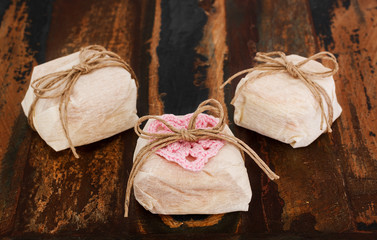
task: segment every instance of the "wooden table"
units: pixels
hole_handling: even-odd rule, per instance
[[[376,144],[377,124],[377,71],[377,2],[373,0],[332,1],[278,0],[187,0],[183,1],[165,0],[91,0],[40,0],[36,1],[2,0],[0,4],[0,131],[0,234],[7,239],[41,238],[74,239],[248,239],[252,238],[293,239],[315,238],[322,239],[377,239],[377,148]],[[54,152],[28,125],[20,104],[28,87],[33,66],[76,51],[89,44],[100,44],[117,53],[131,64],[140,80],[138,107],[138,115],[170,113],[179,114],[192,112],[200,102],[208,98],[216,98],[227,106],[229,123],[236,136],[248,143],[281,177],[279,181],[271,182],[249,158],[246,163],[253,191],[253,196],[249,212],[239,212],[209,216],[164,216],[154,215],[145,210],[132,198],[129,218],[122,218],[126,184],[137,137],[132,129],[105,140],[78,148],[81,159],[75,159],[70,151]],[[233,124],[234,109],[229,103],[235,92],[236,80],[222,92],[218,90],[219,85],[228,77],[240,70],[251,67],[256,52],[275,50],[307,56],[323,50],[332,51],[337,57],[341,68],[335,78],[338,99],[343,109],[342,115],[333,125],[333,133],[323,135],[308,147],[296,149]]]

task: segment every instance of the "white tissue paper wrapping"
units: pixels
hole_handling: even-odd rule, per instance
[[[236,92],[239,96],[234,103],[235,109],[234,118],[234,122],[238,125],[288,144],[295,148],[307,146],[320,136],[326,129],[326,123],[324,122],[321,130],[320,126],[321,120],[321,111],[318,103],[315,99],[310,91],[300,79],[295,79],[287,73],[278,73],[262,77],[248,82],[239,94],[238,92],[240,87],[246,81],[262,71],[255,71],[245,76],[239,83],[237,87]],[[333,77],[320,78],[316,77],[311,77],[311,79],[323,87],[329,96],[334,110],[333,117],[334,122],[340,115],[342,110],[337,100],[335,90],[335,85]],[[318,62],[312,60],[302,66],[302,69],[309,70],[314,72],[325,71],[329,69]],[[295,64],[306,58],[296,55],[290,55],[286,58]],[[327,115],[327,104],[322,96],[325,112]]]
[[[91,143],[111,136],[133,127],[138,119],[136,110],[137,90],[135,82],[128,71],[120,67],[105,67],[80,76],[73,89],[68,105],[67,118],[69,134],[74,146],[79,146]],[[69,147],[60,119],[59,104],[60,98],[53,99],[39,99],[35,108],[34,125],[36,130],[44,141],[56,151],[60,151]],[[31,82],[41,77],[54,72],[71,69],[73,66],[79,64],[79,51],[70,55],[36,66],[33,71]],[[30,108],[35,97],[33,90],[30,86],[22,103],[22,107],[26,116],[28,116]]]
[[[216,156],[209,159],[209,160],[201,171],[197,172],[190,171],[183,168],[176,163],[168,161],[159,155],[153,154],[145,161],[135,178],[133,187],[136,200],[146,209],[155,214],[165,214],[169,215],[182,214],[217,214],[238,211],[247,211],[250,203],[252,193],[244,161],[238,148],[229,143],[225,143]],[[143,146],[149,144],[149,140],[139,138],[134,153],[134,159]],[[234,136],[227,125],[223,132],[229,135]],[[143,130],[148,128],[150,122],[155,120],[149,120]]]

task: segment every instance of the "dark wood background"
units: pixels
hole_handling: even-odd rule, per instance
[[[291,239],[377,239],[377,226],[377,111],[376,67],[377,63],[377,1],[373,0],[250,0],[187,0],[183,1],[165,0],[54,0],[1,0],[0,9],[0,235],[7,239],[43,238],[66,239],[128,239],[248,239],[252,238]],[[136,137],[132,129],[105,140],[78,148],[81,158],[76,160],[68,150],[56,153],[29,127],[20,105],[28,86],[33,66],[73,52],[88,44],[99,44],[117,53],[131,64],[140,80],[138,107],[138,115],[170,113],[180,114],[192,112],[200,102],[208,98],[216,98],[227,106],[229,123],[236,136],[248,143],[282,178],[272,183],[249,158],[246,163],[253,191],[253,197],[249,212],[239,212],[209,216],[164,216],[154,215],[145,210],[132,198],[129,218],[123,218],[123,205],[127,178],[130,170]],[[308,147],[298,149],[233,125],[233,108],[229,103],[233,95],[237,81],[221,92],[217,88],[225,79],[238,71],[252,66],[255,52],[274,50],[307,56],[326,49],[336,54],[340,65],[339,73],[335,77],[338,99],[343,109],[342,115],[333,125],[334,133],[323,135]]]

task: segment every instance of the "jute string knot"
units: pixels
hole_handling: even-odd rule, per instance
[[[131,191],[136,175],[141,168],[145,160],[149,158],[152,154],[160,149],[165,147],[172,143],[182,140],[189,141],[197,141],[201,139],[205,139],[224,140],[229,143],[234,145],[242,151],[246,152],[265,173],[271,180],[280,179],[249,146],[239,139],[234,136],[228,135],[222,132],[226,124],[224,111],[221,104],[217,100],[209,99],[200,104],[195,112],[191,116],[187,129],[177,129],[160,117],[150,115],[141,117],[135,125],[135,133],[141,138],[150,140],[150,143],[143,147],[136,156],[130,173],[127,185],[125,201],[125,217],[127,217],[128,213]],[[203,129],[196,129],[196,120],[198,115],[207,111],[219,119],[218,123],[214,127]],[[157,120],[164,124],[172,132],[161,132],[153,133],[145,131],[139,126],[144,122],[152,119]]]
[[[181,136],[182,140],[186,141],[193,142],[197,141],[198,139],[195,135],[195,134],[191,133],[193,132],[189,130],[182,128],[184,129],[180,129],[179,132]]]
[[[73,144],[68,130],[67,111],[70,98],[73,89],[80,76],[90,73],[95,70],[107,67],[122,67],[130,73],[136,84],[138,87],[138,82],[134,72],[128,63],[121,59],[121,57],[111,51],[107,51],[104,47],[97,45],[90,45],[80,50],[79,59],[79,63],[70,69],[52,73],[44,76],[35,80],[31,84],[31,86],[34,90],[35,97],[29,111],[28,120],[31,127],[35,130],[33,119],[35,114],[35,109],[36,105],[40,99],[51,99],[56,98],[60,99],[59,107],[60,119],[66,139],[67,137],[68,144],[74,155],[77,159],[79,157]]]
[[[238,76],[256,71],[259,72],[246,80],[238,89],[231,103],[233,104],[239,96],[245,86],[249,83],[256,79],[278,73],[288,73],[294,78],[301,80],[311,92],[315,100],[318,104],[321,112],[321,118],[320,129],[323,130],[323,123],[326,123],[326,129],[328,132],[332,132],[331,127],[333,120],[333,108],[331,100],[328,94],[323,87],[322,87],[316,82],[311,79],[314,78],[321,78],[333,76],[337,72],[339,67],[335,56],[329,52],[320,52],[295,64],[289,61],[284,53],[279,51],[266,53],[260,52],[256,53],[255,61],[259,62],[255,67],[243,70],[235,74],[229,78],[220,86],[220,90],[223,88],[229,83]],[[327,60],[331,62],[332,66],[323,71],[318,72],[314,72],[303,68],[303,65],[312,60]],[[327,115],[325,112],[325,108],[323,102],[323,98],[327,106]]]
[[[92,71],[92,69],[89,65],[83,64],[79,64],[74,66],[73,65],[72,69],[75,70],[81,74],[81,75],[86,74]]]
[[[286,67],[287,71],[292,77],[297,78],[299,77],[298,71],[300,70],[291,62],[287,62]]]

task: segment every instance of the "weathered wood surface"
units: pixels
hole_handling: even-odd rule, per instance
[[[322,239],[375,239],[377,231],[377,151],[376,141],[377,127],[376,107],[377,103],[376,73],[377,59],[377,2],[368,0],[338,1],[293,0],[287,1],[263,0],[193,0],[91,1],[53,0],[33,1],[10,0],[0,2],[0,200],[0,236],[17,239],[30,238],[87,239],[113,239],[131,237],[146,239],[247,239],[251,238],[300,239],[308,237]],[[209,216],[164,216],[154,215],[145,210],[132,198],[129,218],[123,218],[123,206],[126,183],[131,164],[136,135],[130,130],[100,142],[77,148],[81,158],[77,161],[68,150],[57,153],[50,149],[38,135],[29,128],[20,104],[28,86],[33,66],[75,51],[88,44],[100,44],[117,53],[131,64],[140,80],[138,107],[138,115],[170,113],[180,114],[192,112],[200,102],[210,97],[218,99],[227,109],[229,123],[236,136],[248,143],[282,178],[272,183],[249,158],[246,162],[254,196],[249,211]],[[234,109],[229,103],[233,96],[237,80],[220,92],[217,87],[233,73],[251,66],[255,52],[279,50],[306,56],[322,50],[329,50],[337,55],[341,70],[335,77],[338,99],[343,109],[342,115],[333,125],[334,133],[325,135],[306,148],[294,149],[287,145],[234,125],[232,118]]]

